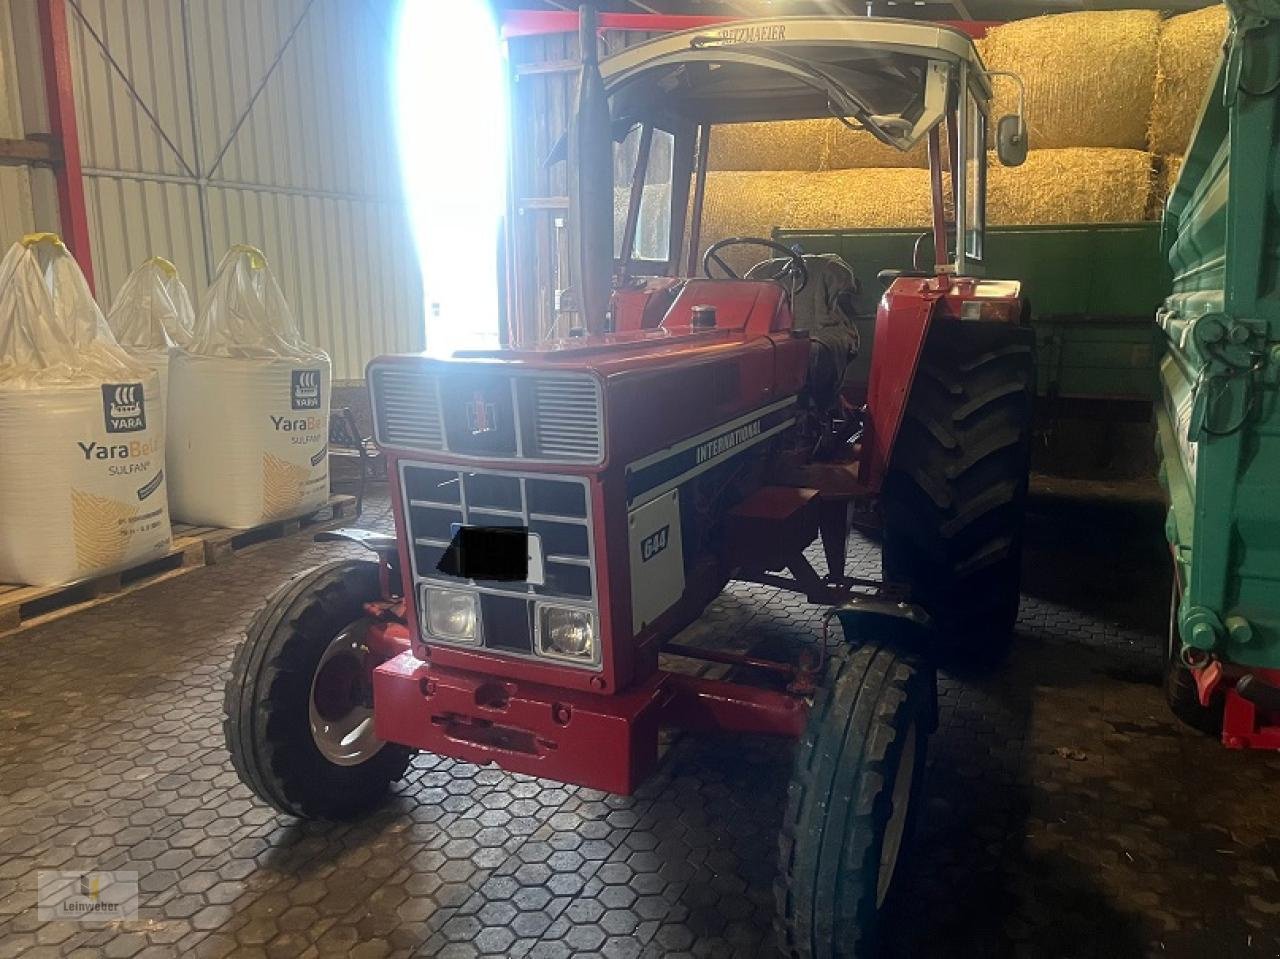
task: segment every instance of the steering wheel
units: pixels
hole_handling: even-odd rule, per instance
[[[720,278],[741,279],[743,278],[720,257],[719,252],[731,246],[743,245],[764,247],[778,253],[790,261],[772,278],[780,281],[783,277],[790,276],[799,280],[791,286],[791,293],[793,297],[805,288],[809,280],[809,273],[802,255],[783,244],[770,239],[755,237],[730,237],[718,241],[708,247],[704,254],[702,266],[704,274],[708,279],[715,279],[709,266],[714,262],[725,275]]]

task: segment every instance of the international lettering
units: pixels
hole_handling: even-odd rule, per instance
[[[759,436],[762,431],[762,423],[758,419],[750,423],[723,434],[698,446],[696,453],[696,462],[700,465],[712,459],[719,457],[740,445]]]

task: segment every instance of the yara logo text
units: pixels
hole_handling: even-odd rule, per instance
[[[291,394],[292,408],[296,410],[319,409],[321,405],[321,371],[308,369],[302,370],[295,369],[291,371]]]
[[[125,384],[102,384],[102,391],[105,429],[109,433],[122,433],[146,430],[145,393],[142,383],[127,383]]]

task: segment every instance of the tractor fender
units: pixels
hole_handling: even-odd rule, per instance
[[[827,617],[837,619],[842,627],[846,643],[851,647],[875,646],[886,647],[914,654],[925,663],[931,663],[934,637],[934,628],[930,615],[921,607],[912,603],[889,598],[868,596],[853,596],[842,605],[831,610]],[[932,685],[932,699],[929,712],[931,732],[937,729],[938,711],[936,681]]]
[[[856,646],[871,644],[902,646],[917,651],[928,644],[933,632],[933,624],[930,616],[923,608],[913,603],[881,597],[855,596],[842,605],[832,610],[830,614],[840,621],[847,642]]]

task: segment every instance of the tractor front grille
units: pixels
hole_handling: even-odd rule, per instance
[[[414,582],[475,588],[481,595],[482,645],[496,652],[532,656],[534,604],[540,600],[597,608],[589,485],[585,478],[487,470],[460,470],[440,464],[401,463],[401,477],[404,511],[411,543]],[[440,572],[438,566],[459,525],[494,527],[523,526],[540,539],[544,573],[543,583],[465,580]]]
[[[398,363],[375,366],[369,372],[375,423],[375,435],[380,445],[399,449],[449,452],[457,456],[488,460],[517,459],[542,463],[600,463],[605,455],[601,386],[590,374],[511,370],[471,364],[418,366]]]
[[[599,392],[594,379],[580,377],[539,377],[534,380],[534,410],[533,419],[535,447],[541,458],[596,463],[602,456],[602,437]]]
[[[408,366],[373,368],[370,373],[376,439],[384,446],[431,450],[441,450],[445,447],[438,382],[436,377]]]

